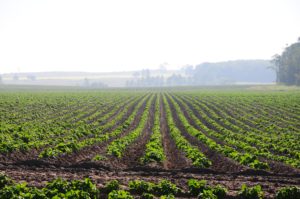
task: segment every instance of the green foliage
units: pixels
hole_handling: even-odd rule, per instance
[[[28,193],[30,189],[28,188],[26,183],[22,183],[24,184],[17,184],[9,186],[5,186],[4,188],[0,190],[0,198],[3,199],[14,199],[21,198],[18,196],[24,197],[26,193]]]
[[[109,193],[108,198],[109,199],[133,199],[133,195],[132,197],[129,192],[122,190],[113,190],[113,191]]]
[[[153,194],[149,193],[143,193],[141,197],[141,199],[154,199],[155,197]]]
[[[84,192],[89,193],[89,195],[93,198],[97,196],[98,192],[98,190],[96,186],[91,180],[92,179],[86,178],[82,181],[78,180],[71,181],[71,185],[70,183],[71,188],[75,190],[79,190]]]
[[[114,190],[118,190],[120,186],[118,181],[117,180],[113,180],[109,182],[105,185],[105,187],[104,188],[107,193],[108,193]]]
[[[175,199],[175,196],[172,194],[168,194],[170,195],[163,195],[159,198],[162,199]]]
[[[70,199],[97,199],[98,197],[99,191],[89,178],[87,178],[82,181],[79,180],[67,181],[60,178],[47,183],[47,184],[44,188],[40,189],[33,187],[28,187],[26,183],[14,184],[10,179],[5,176],[1,176],[2,182],[6,182],[5,186],[0,189],[0,198],[3,199],[46,199],[50,198],[57,199],[61,198]]]
[[[197,196],[198,194],[198,198],[207,198],[218,199],[222,199],[226,197],[227,190],[223,187],[220,185],[213,187],[208,186],[206,180],[199,180],[191,179],[188,181],[188,185],[189,193],[193,196]]]
[[[175,195],[181,191],[176,185],[171,182],[167,180],[163,180],[156,184],[150,182],[146,182],[142,180],[136,180],[132,181],[129,181],[129,188],[130,192],[140,194],[149,193],[157,195],[164,195],[168,196],[171,195]]]
[[[213,92],[199,91],[158,93],[141,91],[137,92],[126,91],[126,95],[120,93],[106,97],[106,93],[93,92],[79,93],[34,93],[30,92],[18,93],[6,93],[1,91],[0,103],[1,107],[0,122],[0,153],[5,157],[7,153],[33,150],[38,151],[45,149],[39,154],[41,158],[55,158],[61,155],[73,153],[85,147],[97,145],[106,140],[120,142],[116,146],[119,158],[142,133],[148,117],[153,116],[143,108],[145,104],[149,107],[156,97],[154,120],[151,137],[147,144],[142,163],[146,164],[154,162],[162,163],[165,158],[162,143],[162,132],[160,120],[163,115],[161,110],[165,110],[167,122],[167,127],[170,131],[170,135],[176,146],[192,163],[197,168],[209,167],[211,163],[198,147],[197,142],[201,143],[210,150],[232,159],[241,164],[251,168],[269,170],[268,163],[259,161],[264,159],[280,162],[296,168],[300,168],[300,141],[299,137],[300,99],[298,92],[255,92]],[[70,197],[93,198],[96,194],[97,190],[91,182],[78,181],[67,181],[60,179],[50,182],[44,189],[33,188],[25,185],[15,184],[5,176],[0,176],[0,189],[12,197],[16,196],[29,197],[47,197],[66,198]],[[215,194],[219,199],[226,193],[222,188],[205,186],[201,191],[197,182],[190,184],[190,193],[196,196],[200,193],[204,195]],[[138,191],[159,196],[166,193],[155,193],[163,189],[159,185],[141,182],[131,186],[131,192]],[[294,188],[288,188],[277,194],[292,197]],[[105,160],[104,156],[96,155],[93,160]],[[139,124],[134,122],[136,118],[143,118]],[[252,194],[249,188],[244,191],[246,195]],[[127,131],[129,127],[133,127],[131,131]],[[120,134],[126,130],[125,136]],[[178,195],[176,191],[168,191]],[[193,139],[193,144],[188,138]]]
[[[197,147],[191,145],[185,138],[177,127],[175,123],[170,109],[170,105],[167,100],[165,95],[163,99],[166,108],[166,112],[167,122],[169,126],[171,136],[174,140],[177,147],[185,153],[189,159],[191,159],[194,166],[200,168],[205,168],[209,167],[212,163],[211,162],[203,153],[199,151]],[[188,131],[193,128],[189,125],[189,124],[187,120],[179,109],[178,105],[174,105],[177,112],[178,115],[179,113],[179,118]]]
[[[257,169],[265,170],[269,170],[270,168],[268,164],[269,163],[264,162],[260,162],[260,161],[256,159],[248,165],[251,167]]]
[[[95,156],[94,156],[92,160],[94,161],[98,161],[107,160],[107,157],[103,156],[99,154]]]
[[[152,192],[154,187],[155,187],[155,184],[152,183],[139,180],[135,180],[133,181],[129,181],[129,188],[131,192],[140,193],[140,194],[143,193],[150,193]]]
[[[10,179],[3,175],[0,176],[5,185],[0,190],[0,199],[46,199],[50,198],[54,199],[58,199],[62,198],[67,199],[96,199],[100,198],[105,194],[111,199],[132,199],[134,198],[130,193],[139,195],[139,198],[144,199],[151,199],[159,197],[165,199],[169,198],[172,199],[181,194],[181,190],[174,184],[167,180],[163,180],[158,183],[157,184],[140,180],[129,181],[128,185],[130,192],[123,190],[119,190],[119,182],[115,180],[108,182],[101,192],[101,195],[95,184],[89,179],[68,181],[60,178],[47,183],[44,188],[28,187],[26,183],[15,184]],[[188,189],[189,196],[194,197],[196,196],[200,199],[225,199],[227,191],[222,185],[212,186],[208,186],[206,180],[200,180],[190,179],[188,182]],[[245,199],[262,199],[264,195],[260,185],[257,185],[253,187],[247,187],[246,185],[242,185],[241,189],[238,194],[238,198]],[[284,187],[277,191],[275,199],[298,199],[300,195],[300,187]]]
[[[142,91],[136,92],[93,92],[62,93],[58,92],[49,93],[28,91],[20,93],[1,91],[0,153],[4,155],[13,151],[27,151],[34,150],[41,151],[39,158],[52,158],[73,153],[89,146],[99,144],[107,140],[116,141],[111,151],[116,157],[121,157],[123,152],[142,134],[142,128],[134,129],[120,139],[114,139],[130,127],[135,120],[139,110],[143,110],[147,114],[145,109],[140,108],[146,104],[153,104],[151,100],[156,98],[154,119],[151,136],[141,161],[143,164],[162,163],[165,158],[162,143],[162,133],[160,127],[161,111],[159,106],[164,105],[170,134],[178,149],[191,160],[194,167],[203,168],[209,167],[211,163],[199,148],[189,142],[183,134],[182,130],[178,128],[178,123],[184,130],[184,134],[188,134],[212,150],[251,168],[269,170],[268,161],[261,161],[260,157],[280,162],[296,168],[300,168],[300,153],[299,129],[298,125],[300,117],[299,110],[299,92],[269,92],[220,92],[192,90],[188,92],[163,91],[159,93],[155,91],[148,92]],[[97,155],[92,160],[97,161],[105,160],[105,158]],[[220,139],[223,143],[215,142]],[[159,101],[163,98],[163,104]],[[170,107],[175,110],[170,111]]]
[[[188,181],[188,185],[189,193],[194,196],[196,196],[205,189],[207,188],[207,184],[206,180],[199,180],[191,179],[189,180]]]
[[[161,162],[166,159],[164,152],[162,144],[162,140],[160,128],[160,103],[159,98],[158,96],[156,102],[155,106],[154,123],[154,125],[152,129],[153,132],[150,138],[150,140],[147,144],[146,146],[145,155],[141,158],[141,162],[145,164],[151,162]]]
[[[64,193],[71,188],[70,187],[69,183],[68,182],[68,181],[61,179],[63,178],[58,178],[58,179],[51,181],[53,182],[48,182],[45,188],[46,192],[49,190],[49,192],[48,196],[54,197],[52,196],[55,196],[51,194]]]
[[[54,148],[47,148],[39,154],[39,156],[40,158],[55,157],[62,154],[71,153],[77,151],[80,147],[80,145],[76,143],[72,142],[67,142],[69,143],[61,143],[57,144]]]
[[[219,198],[215,195],[211,189],[205,189],[201,192],[200,192],[197,198],[200,199],[217,199]]]
[[[147,123],[149,116],[149,110],[150,104],[153,99],[153,95],[152,97],[149,101],[148,99],[146,106],[142,115],[140,121],[135,129],[131,131],[128,135],[125,136],[114,140],[107,148],[107,153],[116,157],[120,158],[122,155],[127,146],[129,145],[139,137],[143,131],[144,128]]]
[[[260,162],[257,158],[257,156],[251,153],[256,153],[257,149],[244,142],[241,142],[240,139],[246,139],[242,134],[245,131],[232,124],[228,121],[221,118],[213,111],[204,104],[199,105],[199,102],[194,99],[189,99],[192,107],[204,118],[209,125],[205,125],[202,120],[199,119],[187,104],[183,100],[176,96],[177,99],[187,111],[189,115],[199,127],[205,131],[211,138],[196,129],[190,125],[187,120],[183,114],[179,112],[179,108],[175,108],[179,114],[179,116],[185,125],[185,127],[190,134],[195,137],[199,140],[207,145],[208,147],[233,159],[244,165],[246,165],[256,169],[267,169],[269,168],[267,163]],[[222,120],[224,124],[233,128],[237,131],[241,131],[241,134],[240,134],[234,133],[218,123],[217,120]],[[214,137],[223,140],[229,144],[227,145],[223,145],[216,143],[216,141],[212,139]],[[236,150],[235,147],[241,149],[247,153],[242,153]],[[172,99],[175,107],[177,107],[179,103],[174,102]],[[213,130],[207,126],[214,126]],[[247,151],[252,152],[248,154]],[[247,137],[246,136],[247,141],[249,141]],[[207,116],[210,115],[210,117]]]
[[[1,174],[0,175],[0,189],[1,189],[7,185],[9,185],[13,184],[13,181],[5,175]]]
[[[260,162],[255,155],[252,155],[248,153],[245,153],[245,154],[237,156],[236,159],[239,160],[240,163],[244,165],[248,165],[252,168],[259,169],[269,169],[269,168],[268,164],[264,162]]]
[[[170,194],[176,195],[180,190],[176,185],[167,180],[163,180],[158,183],[158,184],[153,187],[153,191],[158,194],[161,195],[172,195]]]
[[[228,191],[226,188],[220,185],[218,185],[214,187],[212,191],[213,191],[214,195],[216,195],[218,199],[222,199],[225,198]]]
[[[279,83],[283,83],[289,85],[300,85],[300,41],[297,42],[285,48],[281,55],[276,55],[274,56],[272,61],[274,65],[275,70],[277,74],[277,82]]]
[[[257,185],[253,187],[247,187],[247,185],[245,184],[243,184],[239,193],[239,196],[244,199],[262,199],[264,194],[263,193],[263,192],[260,185]]]
[[[91,198],[92,199],[96,199],[99,191],[89,178],[84,179],[83,181],[75,180],[70,182],[59,178],[51,182],[47,183],[46,187],[43,189],[46,195],[51,198],[54,197],[61,197],[63,196],[67,198],[83,198],[87,199]]]
[[[281,188],[276,194],[276,197],[274,198],[279,199],[299,199],[300,197],[300,188],[298,187],[283,187],[285,188]]]

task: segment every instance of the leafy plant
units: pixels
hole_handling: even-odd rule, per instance
[[[227,189],[220,185],[215,186],[212,190],[213,192],[217,197],[218,199],[222,199],[225,198],[228,191]]]
[[[98,155],[94,156],[92,160],[94,161],[98,161],[107,160],[107,157],[103,156],[99,154],[96,154]]]
[[[207,184],[206,180],[199,180],[191,179],[189,180],[188,181],[188,186],[189,192],[192,196],[196,196],[205,189],[207,188]]]
[[[143,193],[151,193],[153,190],[153,186],[154,188],[155,184],[148,182],[137,180],[133,180],[135,181],[129,181],[129,187],[130,191],[142,194]]]
[[[133,195],[132,197],[129,192],[122,190],[113,190],[113,191],[109,193],[108,198],[109,199],[133,199]]]
[[[168,194],[170,195],[163,195],[159,198],[162,199],[175,199],[175,196],[172,194]]]
[[[210,160],[201,152],[199,151],[197,147],[191,145],[185,138],[181,133],[179,129],[177,128],[175,123],[170,109],[170,105],[167,100],[165,96],[162,98],[166,108],[166,112],[167,122],[169,126],[171,136],[174,140],[177,147],[185,153],[186,153],[187,157],[192,160],[193,165],[199,168],[204,168],[208,167],[212,164]],[[175,104],[175,109],[178,114],[178,116],[181,121],[188,131],[191,129],[195,132],[196,130],[192,128],[189,124],[187,120],[176,105]]]
[[[92,198],[96,198],[98,194],[99,191],[98,190],[96,186],[91,180],[92,179],[86,178],[82,181],[78,180],[71,181],[70,185],[73,190],[78,190],[88,193],[88,195]]]
[[[143,193],[141,197],[141,199],[154,199],[155,197],[153,194],[149,193]]]
[[[45,188],[45,192],[47,193],[47,196],[52,197],[56,195],[58,193],[65,193],[72,188],[70,186],[68,182],[68,181],[61,179],[63,178],[58,178],[58,179],[51,181],[53,182],[48,182]]]
[[[149,100],[148,100],[145,108],[143,113],[142,114],[140,121],[135,129],[133,130],[127,135],[123,137],[116,139],[107,147],[107,153],[111,155],[113,155],[119,158],[121,157],[124,151],[128,145],[129,145],[139,137],[143,131],[144,128],[147,123],[149,116],[149,110],[150,104],[153,98],[153,97]]]
[[[247,187],[247,185],[245,184],[243,184],[240,191],[238,195],[242,198],[245,199],[262,199],[264,194],[263,193],[263,192],[260,185],[257,185],[253,187]]]
[[[298,187],[294,187],[295,186],[291,187],[286,187],[282,188],[276,193],[276,197],[274,198],[279,199],[299,199],[300,197],[300,188]]]
[[[163,180],[158,183],[158,184],[153,187],[154,192],[160,195],[169,195],[171,194],[176,195],[180,190],[176,185],[167,180]]]
[[[1,189],[7,185],[9,185],[13,184],[13,181],[5,175],[1,174],[0,175],[0,189]]]
[[[164,152],[162,144],[162,138],[160,128],[160,103],[159,98],[157,98],[155,106],[154,123],[154,125],[152,129],[153,132],[150,138],[150,141],[147,143],[144,156],[141,158],[141,162],[145,164],[149,163],[150,162],[161,162],[166,158]]]
[[[3,199],[16,199],[21,198],[18,196],[24,196],[26,192],[27,193],[28,193],[30,189],[28,188],[26,183],[21,183],[23,184],[16,184],[8,186],[6,186],[2,189],[0,191],[0,198]]]
[[[200,199],[218,199],[218,198],[213,192],[211,189],[206,189],[201,192],[199,194],[197,198]]]
[[[120,186],[118,181],[117,180],[113,180],[109,182],[105,185],[104,190],[108,193],[115,190],[118,190]]]
[[[226,197],[227,190],[223,187],[220,185],[214,186],[216,187],[211,187],[207,185],[207,181],[205,180],[199,180],[191,179],[188,181],[188,185],[189,193],[193,196],[197,196],[198,194],[198,198],[211,198],[222,199]]]

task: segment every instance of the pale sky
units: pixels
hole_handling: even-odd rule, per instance
[[[300,36],[300,0],[183,0],[179,1],[173,0],[118,0],[94,1],[84,0],[80,1],[72,0],[0,0],[0,73],[15,72],[62,71],[81,71],[98,72],[139,70],[145,68],[156,69],[163,63],[168,63],[168,69],[175,69],[187,64],[195,65],[204,62],[213,62],[240,59],[270,59],[273,55],[282,51],[286,44],[290,44],[297,41]]]

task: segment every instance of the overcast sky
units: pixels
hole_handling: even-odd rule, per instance
[[[98,1],[52,0],[46,1],[42,0],[30,1],[0,0],[0,73],[14,72],[55,71],[123,71],[147,68],[158,68],[161,63],[168,63],[168,69],[178,68],[186,64],[195,65],[204,62],[213,62],[240,59],[270,59],[273,55],[282,51],[286,44],[295,43],[300,35],[300,0],[294,0],[190,0],[151,0],[147,1],[143,0]]]

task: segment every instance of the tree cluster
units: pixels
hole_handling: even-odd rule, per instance
[[[278,83],[282,83],[288,85],[300,85],[300,37],[297,42],[289,46],[287,46],[281,55],[275,55],[273,58],[272,62],[277,74],[277,79],[276,79]]]
[[[184,86],[219,85],[229,85],[243,83],[271,83],[275,81],[276,75],[274,71],[270,69],[270,60],[234,60],[236,61],[231,61],[212,63],[203,63],[195,66],[191,65],[187,65],[183,67],[179,70],[172,73],[166,71],[168,70],[162,68],[158,71],[152,72],[148,69],[143,70],[134,72],[132,78],[126,82],[126,87],[150,87],[173,86]]]

